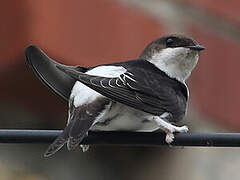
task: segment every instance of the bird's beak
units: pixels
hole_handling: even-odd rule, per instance
[[[200,51],[204,50],[205,48],[205,47],[198,44],[197,45],[191,46],[186,46],[186,48],[189,48],[193,50]]]

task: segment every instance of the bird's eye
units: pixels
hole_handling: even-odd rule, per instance
[[[168,47],[172,45],[171,44],[175,41],[171,38],[168,38],[166,42],[166,44]]]

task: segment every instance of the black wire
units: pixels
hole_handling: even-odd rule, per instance
[[[89,132],[88,136],[83,140],[83,144],[92,144],[99,145],[97,144],[108,145],[114,145],[145,146],[156,146],[167,145],[165,142],[165,134],[155,132],[151,133],[147,132],[121,132],[111,131],[109,132]],[[177,146],[203,146],[212,147],[240,147],[240,133],[178,133],[180,134],[175,134],[175,138],[172,145]],[[22,130],[2,129],[0,132],[0,143],[50,143],[63,131],[59,130]]]

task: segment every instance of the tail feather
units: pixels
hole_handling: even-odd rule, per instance
[[[86,121],[84,120],[71,120],[70,122],[64,130],[55,140],[48,148],[44,155],[44,157],[48,157],[52,155],[58,151],[66,142],[67,144],[68,150],[71,150],[76,148],[81,142],[85,136],[86,136],[89,129],[93,123],[93,119],[91,120]]]
[[[70,150],[75,149],[81,142],[86,135],[89,130],[98,116],[102,113],[104,113],[107,111],[106,106],[110,105],[110,100],[102,97],[95,100],[97,102],[89,104],[76,107],[71,103],[73,101],[70,101],[69,110],[70,111],[69,116],[68,124],[61,135],[50,145],[44,155],[46,157],[48,157],[52,155],[56,152],[67,142],[68,148]]]
[[[93,125],[94,121],[95,118],[90,116],[89,116],[85,118],[87,118],[87,120],[81,120],[79,119],[73,122],[73,124],[70,130],[69,137],[67,145],[69,151],[70,150],[75,149],[82,141],[87,134],[92,125]],[[81,113],[81,109],[80,108],[79,113]],[[78,111],[78,109],[75,110]]]
[[[44,154],[44,157],[48,157],[54,154],[68,141],[69,137],[69,130],[70,130],[73,123],[71,123],[73,122],[69,123],[62,133],[60,134],[48,148]]]
[[[44,154],[44,157],[48,157],[54,154],[60,149],[61,149],[62,146],[66,143],[68,138],[65,137],[61,135],[59,137],[58,136],[56,140],[55,138],[55,140],[48,148]]]
[[[86,135],[87,134],[83,135],[85,134],[81,134],[76,137],[70,137],[68,140],[67,144],[68,150],[72,150],[79,146],[81,142]]]

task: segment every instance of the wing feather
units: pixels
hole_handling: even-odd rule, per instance
[[[175,121],[181,120],[185,113],[187,100],[186,93],[186,86],[174,79],[169,78],[166,74],[155,67],[155,66],[148,62],[147,64],[141,67],[135,65],[129,66],[130,65],[123,67],[127,69],[127,71],[118,77],[113,78],[101,77],[87,74],[70,69],[66,69],[59,67],[62,71],[75,78],[87,86],[112,100],[155,115],[160,115],[165,112],[169,112],[173,114],[173,118],[175,118]],[[152,68],[150,70],[147,68]]]

